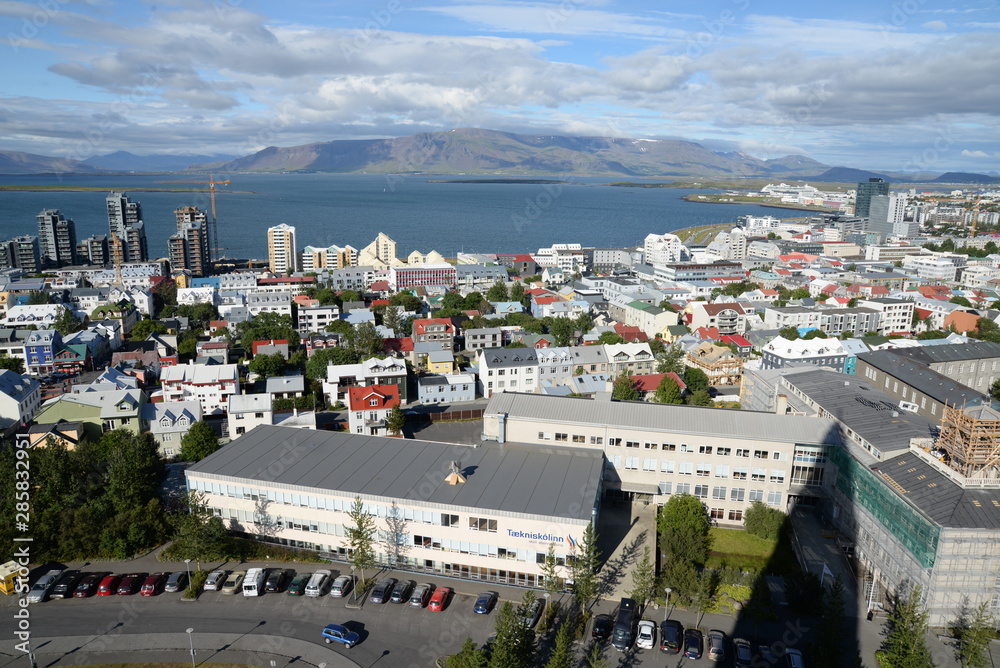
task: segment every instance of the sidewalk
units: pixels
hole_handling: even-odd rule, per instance
[[[189,643],[193,642],[197,663],[231,664],[284,667],[293,663],[302,667],[355,668],[358,664],[325,646],[293,638],[269,635],[227,634],[197,632],[190,635],[183,633],[145,634],[141,636],[110,633],[99,636],[77,636],[33,639],[33,650],[38,668],[100,664],[183,662],[192,661]],[[0,668],[29,665],[26,655],[15,649],[16,640],[0,641]]]

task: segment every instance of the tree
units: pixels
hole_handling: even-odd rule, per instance
[[[387,429],[390,434],[395,435],[401,434],[405,425],[406,417],[403,411],[398,406],[394,406],[389,412],[387,416],[386,423]]]
[[[814,329],[806,333],[806,334],[803,338],[805,340],[809,340],[817,338],[825,339],[830,337],[822,330]]]
[[[686,366],[684,363],[685,353],[679,345],[673,344],[666,348],[662,354],[657,355],[657,362],[656,373],[675,373],[680,375],[685,372]]]
[[[989,394],[992,398],[1000,400],[1000,377],[990,386]],[[0,363],[2,363],[2,358],[0,358]]]
[[[555,553],[555,544],[550,542],[547,551],[545,559],[541,567],[541,574],[543,577],[544,587],[549,594],[554,595],[560,591],[558,571],[558,562]]]
[[[464,303],[465,310],[479,310],[481,304],[485,299],[481,292],[474,291],[469,293],[465,296]]]
[[[744,526],[748,532],[765,540],[777,540],[787,520],[787,515],[778,509],[769,507],[761,501],[755,499],[746,511],[744,517]]]
[[[596,598],[598,586],[596,573],[600,564],[600,552],[597,546],[597,536],[596,531],[592,522],[587,525],[581,538],[573,547],[573,558],[569,568],[573,581],[573,592],[579,607],[585,610],[591,599]]]
[[[658,356],[665,353],[666,349],[666,345],[662,339],[658,335],[649,341],[650,349],[654,356]]]
[[[824,591],[821,609],[822,624],[819,631],[818,643],[820,651],[816,653],[815,662],[818,668],[839,668],[844,662],[844,641],[848,636],[844,612],[845,598],[843,581],[838,575],[833,581],[829,590]]]
[[[706,507],[698,498],[689,494],[678,494],[672,496],[660,510],[657,521],[662,551],[667,554],[667,559],[684,559],[696,565],[703,565],[707,558],[711,541],[709,531],[711,526]]]
[[[191,462],[199,461],[218,450],[219,444],[216,431],[204,421],[197,421],[182,438],[179,457],[182,461]]]
[[[632,572],[632,587],[628,593],[629,597],[635,600],[640,611],[644,609],[646,604],[652,596],[655,585],[656,578],[655,567],[650,558],[649,550],[648,546],[644,546],[642,559],[636,564]]]
[[[791,291],[790,296],[790,300],[799,300],[808,298],[811,296],[810,291],[806,288],[798,288]]]
[[[51,303],[50,295],[46,292],[37,290],[34,290],[29,292],[27,299],[27,305],[31,306],[42,305],[46,305]]]
[[[607,663],[603,657],[603,647],[600,643],[595,641],[592,644],[584,660],[585,662],[585,668],[607,668]]]
[[[559,317],[554,319],[550,331],[555,340],[555,345],[559,347],[564,347],[570,345],[574,337],[575,331],[574,321],[566,317]]]
[[[339,297],[342,303],[347,302],[357,302],[361,301],[361,297],[358,292],[348,289],[349,290],[344,290],[339,293]]]
[[[377,562],[374,546],[376,531],[375,518],[365,509],[365,505],[360,497],[356,497],[348,514],[348,518],[354,525],[344,527],[348,537],[349,553],[349,558],[351,565],[361,572],[361,584],[357,589],[363,589],[366,583],[365,571],[375,566]]]
[[[59,309],[59,314],[53,323],[53,328],[60,333],[64,337],[75,332],[79,331],[83,328],[83,324],[76,316],[71,309],[64,306]]]
[[[397,334],[401,324],[402,324],[401,315],[399,307],[389,304],[391,305],[385,307],[382,316],[382,325],[392,331],[394,335]]]
[[[259,354],[254,357],[248,366],[250,371],[266,378],[280,376],[286,372],[287,363],[284,357],[281,353],[275,353],[270,355],[263,355]]]
[[[578,315],[574,321],[574,326],[576,330],[580,332],[581,335],[585,334],[595,327],[593,319],[588,312],[583,312]]]
[[[968,308],[972,308],[973,306],[971,302],[966,298],[962,296],[953,296],[949,301],[949,302]]]
[[[12,357],[5,355],[0,355],[0,369],[10,370],[20,374],[24,374],[25,368],[24,359]]]
[[[360,361],[359,357],[354,351],[344,347],[334,347],[316,351],[306,362],[306,374],[309,379],[325,379],[327,375],[327,369],[328,365],[332,364],[336,366],[348,364],[355,364]]]
[[[654,401],[663,404],[682,404],[683,400],[682,393],[677,383],[671,376],[667,375],[662,378],[655,392]]]
[[[153,333],[165,333],[167,329],[165,324],[159,321],[148,319],[143,319],[134,325],[129,334],[130,339],[134,341],[144,341]]]
[[[799,339],[800,335],[798,329],[794,327],[790,326],[788,327],[784,327],[779,330],[779,336],[791,341]]]
[[[684,371],[684,381],[689,392],[695,392],[699,390],[703,390],[707,391],[710,387],[709,380],[705,372],[698,368],[694,367],[686,367]]]
[[[453,655],[449,656],[445,664],[446,668],[487,668],[489,664],[486,652],[478,647],[479,646],[468,636],[459,652]]]
[[[457,292],[450,291],[443,295],[440,305],[442,310],[455,310],[460,311],[464,309],[465,303],[464,298]]]
[[[496,281],[489,289],[486,295],[486,299],[491,302],[503,302],[508,301],[509,295],[506,284],[500,281]]]
[[[953,629],[953,635],[958,638],[959,642],[957,653],[962,666],[969,668],[990,668],[992,664],[990,657],[989,645],[994,633],[994,624],[990,611],[990,606],[988,602],[984,602],[970,611],[964,610],[958,622]]]
[[[884,668],[930,668],[934,665],[931,654],[926,644],[926,637],[928,630],[928,613],[922,602],[922,588],[918,584],[907,592],[899,592],[891,613],[886,623],[887,629],[886,636],[878,656],[880,665]]]
[[[672,601],[684,600],[693,600],[697,594],[699,585],[698,572],[695,566],[691,561],[681,558],[664,560],[661,572],[661,581],[664,586],[671,588]]]
[[[625,343],[624,338],[615,332],[611,331],[604,331],[598,337],[598,343],[606,345],[612,345]]]
[[[509,292],[509,301],[516,302],[520,302],[525,297],[525,291],[524,284],[519,281],[515,281],[512,285]]]
[[[229,535],[220,517],[215,516],[205,503],[203,494],[199,492],[189,492],[182,498],[182,508],[188,511],[176,513],[174,540],[170,555],[179,559],[190,558],[199,561],[214,561],[223,560],[228,557]]]
[[[639,400],[640,396],[636,381],[624,369],[614,381],[612,399],[620,401],[634,401]]]
[[[530,665],[535,651],[534,632],[523,623],[521,619],[524,604],[516,607],[509,601],[504,601],[497,613],[495,622],[496,638],[493,646],[489,664],[490,668],[525,668]],[[525,601],[529,596],[534,599],[534,593],[529,589],[525,594]]]
[[[290,348],[296,347],[300,339],[290,315],[271,312],[262,312],[252,319],[238,323],[236,327],[236,333],[244,350],[248,351],[252,350],[253,341],[265,340],[288,340]]]
[[[325,331],[341,334],[345,336],[353,332],[353,327],[347,320],[338,319],[333,321],[325,327]]]
[[[714,402],[709,392],[703,389],[699,389],[691,393],[686,397],[685,402],[688,405],[694,406],[709,407],[714,406]]]
[[[562,621],[556,634],[552,652],[548,660],[545,665],[545,668],[570,668],[574,665],[573,661],[574,655],[572,644],[574,631],[571,618],[567,617]]]
[[[395,294],[390,297],[390,305],[401,307],[404,311],[413,313],[421,310],[422,304],[421,300],[411,293],[403,291]]]
[[[363,322],[356,326],[353,332],[347,335],[347,339],[348,347],[354,351],[360,360],[365,360],[377,355],[383,355],[384,339],[378,332],[373,324],[369,322]]]

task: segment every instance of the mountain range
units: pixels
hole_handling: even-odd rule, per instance
[[[388,139],[339,140],[288,147],[269,147],[242,158],[224,155],[163,155],[139,156],[123,151],[79,161],[22,153],[0,151],[0,174],[57,173],[202,171],[239,172],[414,173],[444,175],[467,174],[514,176],[605,176],[613,178],[673,178],[740,179],[749,177],[851,183],[879,176],[893,182],[1000,183],[999,177],[979,174],[953,173],[942,175],[881,173],[844,167],[831,167],[800,154],[765,160],[740,152],[717,152],[695,142],[675,139],[640,139],[517,134],[472,128],[464,128]]]

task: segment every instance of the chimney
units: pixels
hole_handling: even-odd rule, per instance
[[[466,482],[466,478],[461,473],[460,465],[458,461],[451,461],[449,464],[450,473],[444,480],[450,485],[457,485]]]
[[[785,394],[778,394],[776,398],[775,413],[779,415],[785,415],[788,410],[788,396]]]

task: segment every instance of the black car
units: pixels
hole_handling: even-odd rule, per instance
[[[395,578],[386,578],[379,581],[374,587],[370,596],[370,602],[378,604],[384,603],[388,600],[397,581]]]
[[[412,590],[416,583],[414,581],[406,580],[401,580],[393,587],[390,598],[390,602],[399,604],[406,603]]]
[[[694,629],[686,629],[684,636],[684,654],[685,658],[694,659],[700,659],[703,651],[703,636],[700,630]]]
[[[281,592],[289,578],[291,573],[289,570],[283,569],[275,569],[270,572],[265,581],[264,592]]]
[[[72,570],[65,572],[51,590],[49,597],[53,599],[72,598],[77,586],[85,574],[78,571]]]
[[[613,619],[610,615],[604,614],[600,614],[595,616],[591,634],[593,639],[605,642],[610,638],[614,624]]]
[[[473,611],[478,614],[488,614],[496,604],[498,600],[498,593],[493,591],[487,591],[479,594],[474,605]]]
[[[661,638],[660,647],[661,651],[673,654],[677,654],[680,650],[683,643],[684,635],[684,629],[681,623],[675,620],[666,620],[661,623]]]

